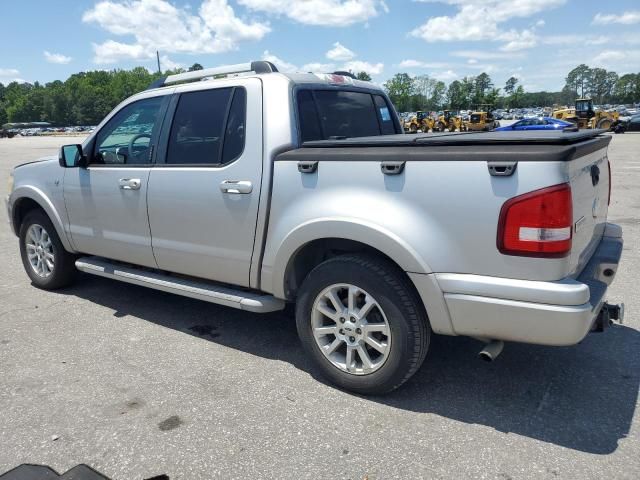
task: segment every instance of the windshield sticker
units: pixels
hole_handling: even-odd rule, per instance
[[[381,117],[383,121],[390,121],[391,119],[390,112],[389,114],[389,109],[386,107],[382,107],[378,110],[380,110]]]

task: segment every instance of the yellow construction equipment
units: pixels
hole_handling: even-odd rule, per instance
[[[469,121],[466,126],[469,131],[489,131],[499,127],[499,122],[495,119],[491,110],[493,105],[489,104],[480,104],[475,111],[471,113]]]
[[[442,115],[439,116],[432,131],[437,131],[444,132],[446,128],[451,132],[457,131],[462,131],[465,129],[465,125],[460,117],[453,115],[450,110],[444,110]]]
[[[434,128],[435,122],[433,118],[426,112],[418,111],[410,120],[404,123],[404,131],[411,133],[416,133],[419,131],[425,132],[425,133]]]
[[[580,98],[575,101],[575,106],[572,108],[563,108],[554,110],[552,116],[555,118],[567,121],[575,124],[579,128],[595,129],[596,128],[609,130],[614,123],[618,121],[619,116],[619,112],[606,112],[602,110],[594,110],[592,99]]]

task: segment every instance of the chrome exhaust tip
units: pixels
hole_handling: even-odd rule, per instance
[[[493,340],[488,342],[483,349],[478,354],[481,359],[487,362],[492,362],[499,356],[502,351],[504,346],[504,342],[499,340]]]

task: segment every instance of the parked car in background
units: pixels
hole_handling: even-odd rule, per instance
[[[538,118],[527,118],[518,121],[511,125],[501,127],[494,129],[497,131],[511,131],[534,130],[561,130],[568,127],[575,127],[572,123],[548,117],[542,117]]]
[[[636,115],[631,116],[628,121],[625,122],[625,131],[640,131],[640,114],[636,114]]]

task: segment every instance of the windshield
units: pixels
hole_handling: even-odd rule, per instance
[[[395,113],[382,95],[374,93],[339,90],[305,90],[298,91],[297,98],[301,137],[302,141],[321,140],[336,138],[347,138],[386,135],[400,133],[393,118]]]
[[[589,106],[590,102],[587,100],[582,100],[580,101],[576,101],[576,110],[579,111],[586,111],[590,109]]]

